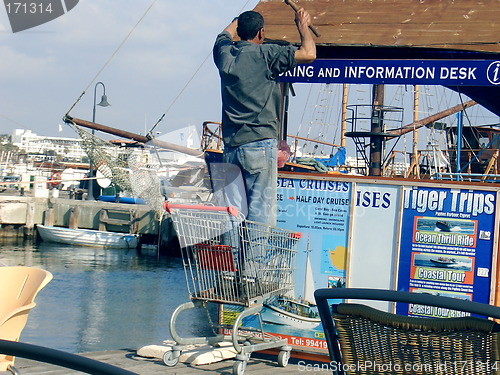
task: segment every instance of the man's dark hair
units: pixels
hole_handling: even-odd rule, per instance
[[[253,11],[246,11],[241,14],[238,18],[237,35],[243,40],[251,40],[257,35],[258,31],[264,27],[264,19],[260,13]]]

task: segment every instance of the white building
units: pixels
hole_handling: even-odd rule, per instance
[[[83,157],[86,157],[86,154],[80,145],[82,141],[81,139],[71,138],[40,136],[30,130],[22,129],[15,129],[12,134],[12,143],[22,151],[29,155],[46,155],[50,154],[60,156],[68,160],[75,161],[81,161]]]

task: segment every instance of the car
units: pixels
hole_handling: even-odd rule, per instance
[[[8,188],[13,188],[17,189],[20,185],[18,184],[21,180],[21,176],[17,175],[9,175],[1,177],[0,191],[4,191]]]
[[[17,175],[6,175],[8,176],[3,176],[2,179],[3,182],[17,182],[21,181],[21,176]]]

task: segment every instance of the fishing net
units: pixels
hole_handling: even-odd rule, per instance
[[[78,134],[82,140],[80,145],[94,165],[94,168],[100,171],[105,177],[109,179],[124,192],[132,192],[132,188],[130,182],[130,173],[127,161],[131,151],[126,149],[121,149],[113,146],[108,142],[88,132],[80,127],[73,125],[73,128]]]
[[[148,206],[160,217],[164,214],[163,204],[165,199],[161,192],[161,183],[158,174],[161,164],[156,151],[154,148],[145,148],[129,154],[128,163],[130,170],[130,180],[132,187],[133,194],[143,199]]]
[[[153,210],[160,216],[164,213],[162,206],[164,198],[161,192],[161,183],[158,175],[158,171],[160,167],[160,162],[155,149],[148,147],[123,147],[114,145],[109,142],[104,140],[74,124],[72,124],[73,129],[77,132],[82,141],[81,146],[93,163],[95,169],[101,172],[104,176],[110,180],[122,191],[124,195],[132,195],[140,198]]]

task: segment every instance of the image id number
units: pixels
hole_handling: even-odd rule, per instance
[[[6,5],[7,12],[10,14],[36,14],[51,13],[53,12],[52,7],[52,3],[50,2],[47,4],[33,2],[29,3],[19,2],[7,2]]]

